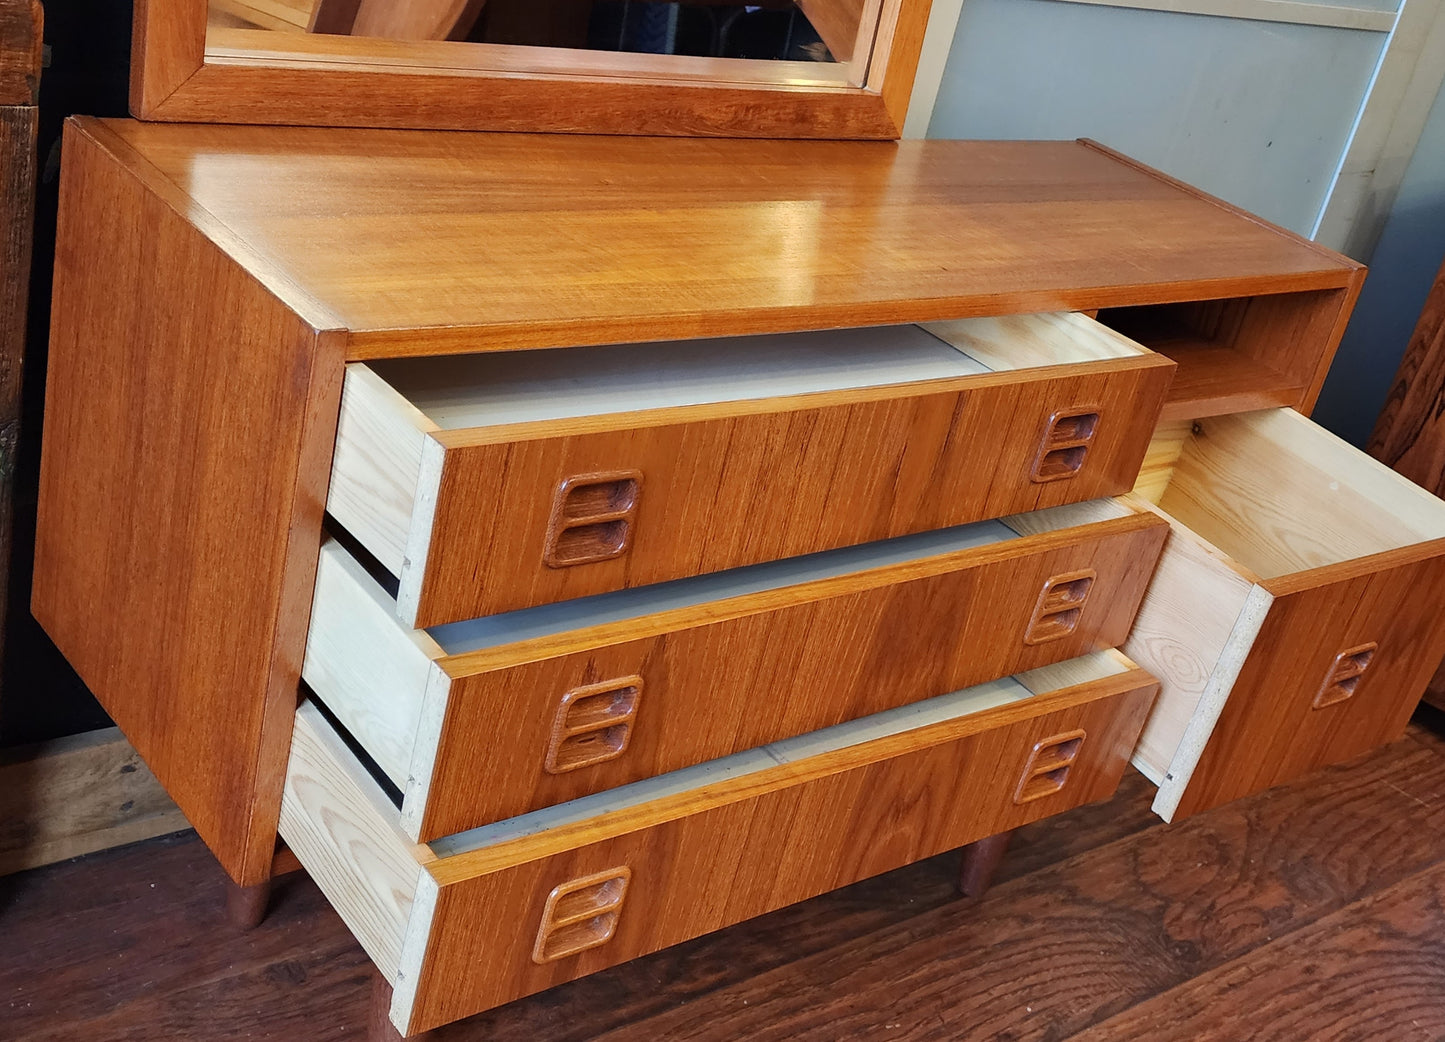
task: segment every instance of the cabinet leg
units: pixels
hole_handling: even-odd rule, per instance
[[[227,915],[232,925],[243,930],[253,929],[264,920],[270,900],[272,888],[271,880],[252,886],[240,886],[230,882],[227,897]]]
[[[409,1042],[425,1042],[436,1037],[435,1033],[430,1031],[408,1036],[401,1035],[392,1023],[389,1016],[392,999],[392,987],[380,971],[373,970],[373,974],[367,1042],[400,1042],[405,1039]]]
[[[1008,830],[971,843],[962,848],[962,861],[958,886],[961,895],[968,897],[979,897],[987,891],[998,867],[1007,851],[1013,830]]]

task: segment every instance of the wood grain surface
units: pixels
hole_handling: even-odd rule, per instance
[[[861,0],[799,0],[798,6],[827,48],[835,61],[846,62],[852,58],[855,42],[865,30],[862,21],[866,7],[875,7]]]
[[[1445,538],[1445,505],[1358,450],[1288,409],[1198,420],[1157,503],[1164,511],[1230,556],[1245,572],[1268,580]]]
[[[248,885],[269,876],[309,605],[341,378],[340,339],[309,326],[180,214],[176,194],[155,194],[73,125],[66,138],[32,609],[36,616],[233,876]]]
[[[871,589],[839,590],[824,597],[730,619],[504,665],[470,667],[466,655],[438,662],[452,678],[448,689],[431,688],[427,695],[447,699],[436,745],[413,753],[403,817],[426,840],[961,688],[1119,644],[1127,634],[1167,530],[1157,519],[1138,517],[1002,544],[994,554],[959,555],[958,570]],[[625,754],[588,768],[553,775],[542,769],[562,694],[594,683],[632,675],[642,679],[641,699]],[[1097,576],[1073,634],[1032,646],[1023,640],[1048,578],[1088,570]],[[477,753],[507,748],[506,757]]]
[[[358,36],[421,40],[445,40],[464,39],[471,30],[485,0],[408,0],[402,3],[389,3],[384,0],[360,0],[349,33]]]
[[[0,108],[15,106],[33,106],[37,103],[43,50],[43,11],[39,0],[0,0]]]
[[[1363,269],[1356,269],[1351,284],[1341,289],[1275,294],[1170,305],[1114,309],[1101,315],[1104,322],[1179,363],[1174,392],[1164,417],[1167,422],[1288,405],[1310,411],[1363,281]]]
[[[1441,421],[1445,396],[1445,266],[1442,266],[1428,295],[1367,446],[1367,452],[1437,496],[1445,495],[1445,428]],[[1438,707],[1445,706],[1445,663],[1427,686],[1425,699]]]
[[[1444,982],[1439,926],[1445,918],[1445,868],[1433,866],[1258,950],[1250,960],[1225,965],[1073,1037],[1079,1042],[1125,1042],[1179,1037],[1210,1042],[1229,1042],[1245,1037],[1258,1042],[1290,1042],[1303,1038],[1354,1039],[1436,1037],[1445,1031],[1445,1012],[1436,1001]]]
[[[0,759],[0,876],[96,851],[187,829],[189,824],[117,729],[112,727],[25,747],[8,749]]]
[[[1319,569],[1309,584],[1264,583],[1277,595],[1181,798],[1176,819],[1300,776],[1321,766],[1342,761],[1400,736],[1445,650],[1445,616],[1438,611],[1438,595],[1445,581],[1445,556],[1436,556],[1330,580],[1331,569]],[[1340,651],[1375,641],[1380,646],[1350,699],[1318,709],[1313,705]]]
[[[303,866],[311,865],[310,874],[388,980],[393,979],[401,958],[400,943],[410,916],[422,865],[433,859],[429,849],[394,843],[396,811],[354,758],[325,756],[325,725],[311,705],[298,712],[279,825],[288,848]]]
[[[1185,529],[1174,528],[1169,537],[1131,631],[1121,648],[1134,660],[1161,680],[1161,691],[1134,754],[1133,763],[1157,784],[1163,784],[1172,764],[1181,759],[1181,747],[1202,711],[1211,722],[1232,686],[1233,677],[1257,633],[1259,618],[1270,598],[1255,593],[1256,584],[1214,548]],[[1199,748],[1190,751],[1197,758]]]
[[[1445,773],[1438,742],[1416,730],[1405,740],[1356,762],[1164,827],[1148,811],[1153,787],[1130,771],[1115,798],[1020,828],[990,892],[981,903],[957,901],[957,852],[929,859],[665,950],[440,1029],[439,1042],[522,1040],[636,1042],[659,1038],[833,1041],[841,1032],[903,1037],[916,1042],[989,1042],[1009,1033],[1023,1042],[1062,1042],[1116,1018],[1088,1042],[1123,1036],[1137,1015],[1157,1042],[1187,1042],[1223,1025],[1245,1025],[1247,1035],[1287,1023],[1287,1038],[1411,1038],[1445,1032],[1438,985],[1421,1001],[1411,985],[1440,972],[1436,939],[1445,928],[1439,903],[1392,896],[1423,892],[1415,877],[1438,878],[1445,858]],[[237,935],[217,926],[227,880],[199,841],[178,839],[146,843],[34,872],[0,891],[8,943],[0,954],[0,993],[21,997],[7,1011],[7,1030],[17,1042],[68,1042],[79,1037],[146,1042],[161,1033],[180,1038],[257,1036],[284,1042],[354,1042],[364,1029],[372,979],[371,963],[315,887],[298,875],[280,883],[273,913],[257,930]],[[1361,1010],[1371,1019],[1334,1035],[1332,1027]],[[1356,976],[1377,983],[1369,998],[1349,984]],[[1347,945],[1330,940],[1341,926],[1353,940]]]
[[[446,450],[429,527],[424,516],[414,519],[398,599],[403,619],[422,627],[1126,492],[1133,485],[1173,368],[1161,358],[1148,355],[1073,366],[1058,376],[1049,368],[975,377],[966,390],[904,395],[918,386],[837,393],[844,404],[730,416],[726,406],[705,407],[720,418],[642,427],[627,416],[603,418],[610,430],[505,441],[506,430],[440,431],[431,436]],[[555,490],[571,476],[636,471],[642,479],[630,549],[610,559],[569,567],[548,567],[546,545]],[[1066,480],[1038,482],[1031,475],[1054,415],[1079,408],[1099,414],[1097,430],[1077,473]]]
[[[901,865],[1113,793],[1154,694],[1154,682],[1137,671],[987,714],[956,739],[923,746],[920,733],[897,736],[889,758],[870,762],[858,746],[859,764],[782,788],[749,783],[755,794],[626,832],[612,822],[579,830],[600,833],[591,843],[542,855],[542,850],[507,868],[521,850],[484,850],[442,859],[426,867],[420,893],[434,892],[435,907],[419,964],[420,977],[400,978],[392,1019],[414,1030],[426,1029]],[[572,958],[541,965],[527,958],[541,914],[541,901],[554,884],[620,866],[634,874],[615,933],[606,943]],[[1087,734],[1065,784],[1053,795],[1020,804],[1012,798],[1031,747],[1050,736],[1077,731]],[[417,945],[419,921],[412,919],[406,947]],[[968,794],[965,799],[938,799],[940,793]],[[812,771],[815,761],[799,761],[799,771]]]
[[[742,1037],[820,1041],[877,1032],[925,1040],[1014,1038],[1024,1042],[1064,1039],[1221,965],[1252,957],[1267,942],[1441,861],[1440,839],[1413,834],[1436,820],[1443,775],[1434,756],[1417,748],[1397,751],[1393,770],[1372,766],[1218,811],[1181,827],[1156,829],[1036,871],[1013,885],[998,886],[979,903],[952,902],[924,912],[900,928],[874,932],[843,950],[826,950],[762,974],[739,975],[690,1002],[588,1037],[614,1042],[650,1036],[698,1042]],[[530,1018],[487,1015],[455,1029],[458,1040],[539,1022],[541,1004],[524,1004]],[[1380,1030],[1397,1025],[1405,1038],[1414,1009],[1374,1006]],[[1326,1037],[1339,1011],[1317,1009],[1303,1037]],[[583,1013],[579,1006],[552,1002],[544,1014],[560,1025]],[[1276,995],[1308,976],[1302,966],[1292,974],[1272,977]],[[1161,1020],[1154,1038],[1193,1038],[1187,1026],[1174,1032]],[[639,971],[666,980],[664,965],[639,967]],[[1231,997],[1213,1010],[1220,1019],[1229,1015]]]
[[[12,502],[20,419],[20,397],[26,333],[36,183],[38,110],[37,105],[42,53],[42,11],[38,0],[0,0],[0,654],[3,650],[12,532]]]
[[[1162,693],[1135,758],[1138,766],[1162,785],[1156,809],[1167,818],[1192,813],[1352,756],[1400,734],[1444,647],[1445,629],[1430,592],[1445,574],[1445,504],[1289,409],[1197,420],[1184,440],[1167,479],[1162,476],[1163,461],[1173,454],[1175,432],[1166,432],[1152,452],[1157,465],[1143,482],[1175,527],[1125,650],[1161,678]],[[1315,706],[1336,655],[1376,640],[1385,643],[1351,697],[1335,705]]]
[[[748,75],[747,64],[661,56],[611,76],[559,66],[549,48],[473,44],[463,59],[453,50],[411,50],[419,56],[411,62],[396,62],[386,41],[368,39],[362,47],[328,46],[326,39],[293,35],[245,49],[207,47],[207,0],[141,0],[136,6],[132,61],[131,109],[138,117],[155,120],[572,132],[818,138],[897,138],[901,131],[929,13],[929,0],[887,0],[869,7],[878,20],[857,34],[872,47],[851,57],[849,86],[818,85],[810,76],[778,83]],[[293,38],[305,45],[287,49]]]
[[[351,332],[349,356],[355,358],[562,346],[880,324],[1348,287],[1360,276],[1357,265],[1083,144],[1058,142],[829,142],[713,141],[530,135],[420,134],[338,129],[175,126],[120,122],[110,128],[265,258],[255,274],[285,297],[287,285],[325,302]],[[1331,345],[1307,341],[1300,348],[1325,357]]]
[[[662,141],[164,126],[85,120],[73,125],[57,292],[67,318],[55,335],[35,610],[237,878],[254,883],[267,871],[344,353],[447,352],[760,331],[1223,296],[1348,289],[1358,267],[1137,168],[1079,144],[917,144]],[[973,248],[1002,236],[1019,244],[1017,255]],[[645,212],[627,205],[640,187],[656,196]],[[555,264],[559,242],[578,264]]]
[[[1441,268],[1423,308],[1383,408],[1368,443],[1368,452],[1421,486],[1439,495],[1445,494],[1445,428],[1441,403],[1445,396],[1445,265]]]

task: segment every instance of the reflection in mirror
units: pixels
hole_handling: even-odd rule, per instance
[[[264,29],[295,33],[316,33],[418,41],[447,40],[608,51],[785,61],[848,62],[854,57],[866,0],[683,0],[677,3],[660,0],[210,0],[209,23],[215,29]]]

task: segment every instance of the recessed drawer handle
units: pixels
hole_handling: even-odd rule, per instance
[[[1076,630],[1084,608],[1097,576],[1094,570],[1086,569],[1051,577],[1044,585],[1023,641],[1029,645],[1041,644],[1067,636]]]
[[[1083,730],[1076,730],[1046,738],[1034,745],[1015,793],[1014,802],[1019,805],[1055,794],[1063,789],[1086,735]]]
[[[1334,659],[1323,683],[1313,700],[1312,709],[1320,709],[1346,701],[1354,695],[1360,680],[1371,664],[1378,647],[1377,642],[1370,642],[1340,652]]]
[[[567,478],[559,486],[554,498],[547,531],[544,560],[548,567],[558,568],[606,560],[625,554],[630,547],[640,495],[642,476],[639,471],[631,470],[580,475]]]
[[[1050,418],[1034,462],[1031,478],[1035,482],[1047,482],[1072,478],[1081,470],[1099,423],[1099,411],[1093,407],[1053,413]]]
[[[643,682],[641,676],[633,675],[574,689],[564,695],[557,710],[544,766],[548,773],[560,774],[616,758],[626,750],[640,701]]]
[[[619,867],[563,883],[553,889],[547,899],[532,955],[534,963],[543,964],[571,956],[606,943],[615,933],[632,872],[626,867]]]

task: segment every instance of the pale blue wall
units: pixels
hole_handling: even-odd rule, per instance
[[[1445,94],[1437,98],[1377,248],[1370,260],[1371,270],[1314,415],[1317,420],[1349,440],[1361,445],[1368,437],[1436,273],[1445,257]]]
[[[969,0],[964,4],[929,130],[931,138],[1058,138],[1091,137],[1301,233],[1310,233],[1385,41],[1382,33],[1036,0]]]
[[[1310,234],[1387,37],[1383,33],[1190,15],[1041,0],[967,0],[963,7],[928,134],[948,138],[1094,138],[1303,234]],[[1359,445],[1367,439],[1433,279],[1445,255],[1445,100],[1437,100],[1377,249],[1368,280],[1314,415],[1321,423]],[[1377,0],[1381,9],[1394,10],[1396,0]]]

